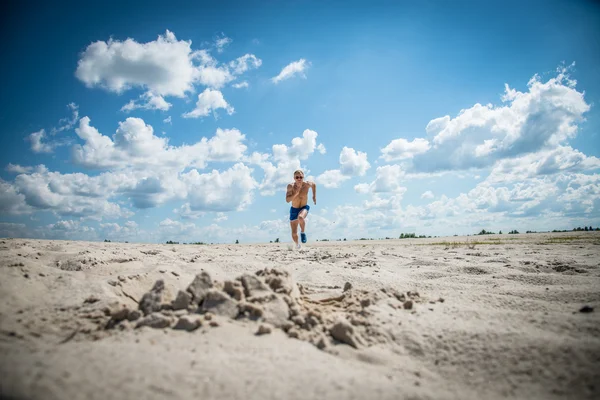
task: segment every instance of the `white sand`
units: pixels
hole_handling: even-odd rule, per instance
[[[600,236],[597,232],[505,235],[399,240],[310,243],[300,251],[288,251],[286,243],[257,245],[164,245],[0,239],[0,397],[10,399],[219,399],[230,398],[261,399],[426,399],[485,399],[504,398],[541,399],[600,399]],[[172,324],[167,328],[134,327],[141,320],[118,322],[107,313],[125,305],[131,317],[143,295],[160,279],[166,284],[161,303],[168,304],[204,270],[214,282],[213,295],[222,297],[221,284],[230,279],[241,291],[246,285],[234,280],[244,274],[254,275],[264,268],[290,272],[291,277],[283,277],[292,293],[264,292],[262,300],[253,303],[265,311],[260,320],[215,314],[209,322],[203,314],[167,310],[151,314]],[[192,331],[172,329],[181,313],[200,319],[202,326]],[[356,343],[356,348],[333,338],[331,330],[341,317],[347,321],[334,328],[349,329],[345,343]],[[237,311],[238,303],[226,294],[215,313]],[[272,332],[256,335],[263,318],[269,320]],[[285,307],[285,323],[280,324],[281,306]],[[243,305],[254,301],[246,291]],[[486,241],[469,248],[466,241]],[[595,308],[592,312],[579,312],[585,305]],[[342,292],[346,282],[352,283],[352,289]],[[289,322],[288,312],[300,318]],[[309,315],[319,315],[310,326]],[[115,326],[105,330],[111,317]]]

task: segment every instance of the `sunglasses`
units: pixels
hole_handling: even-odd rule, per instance
[[[295,179],[302,179],[302,177],[300,176],[295,176]]]

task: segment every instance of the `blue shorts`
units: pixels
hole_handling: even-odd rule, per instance
[[[305,205],[304,207],[298,208],[291,207],[290,210],[290,221],[293,221],[298,219],[298,216],[300,212],[304,209],[308,210],[307,211],[307,214],[310,209],[309,205]]]

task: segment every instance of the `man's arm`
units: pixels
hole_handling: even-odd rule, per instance
[[[299,191],[294,189],[294,185],[290,184],[289,183],[287,187],[286,198],[286,203],[290,202],[291,201],[298,195]]]
[[[313,182],[312,185],[313,197],[313,201],[316,206],[316,183]]]

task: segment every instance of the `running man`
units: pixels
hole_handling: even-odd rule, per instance
[[[302,243],[306,243],[307,239],[305,231],[305,220],[310,208],[308,204],[308,193],[310,188],[312,188],[313,197],[313,201],[316,206],[316,184],[313,182],[304,181],[304,174],[302,170],[298,170],[294,172],[294,184],[287,184],[286,202],[291,202],[290,215],[290,222],[292,234],[292,238],[295,244],[297,249],[301,248],[298,238],[297,229],[299,224],[301,231],[301,239]]]

